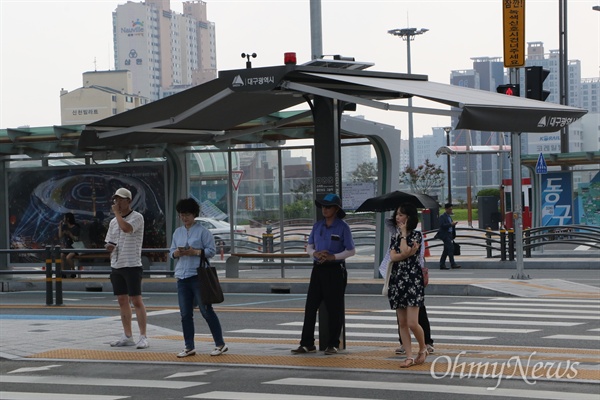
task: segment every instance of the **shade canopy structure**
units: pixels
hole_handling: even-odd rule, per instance
[[[309,64],[302,65],[289,65],[226,71],[221,71],[217,79],[143,106],[87,125],[80,138],[78,145],[80,150],[124,148],[140,148],[171,144],[229,145],[239,143],[286,139],[294,136],[293,126],[311,126],[311,111],[300,112],[282,119],[277,113],[304,103],[311,107],[315,95],[335,99],[345,104],[357,104],[393,111],[408,111],[407,106],[387,102],[412,97],[420,97],[450,108],[411,107],[412,112],[437,115],[458,116],[457,129],[524,132],[554,132],[582,117],[587,111],[582,109],[428,81],[425,75],[390,73],[348,68],[331,68],[327,63]],[[304,135],[310,135],[310,130],[303,130]]]
[[[437,201],[429,195],[398,191],[395,191],[379,196],[367,199],[356,209],[356,212],[382,212],[394,210],[399,206],[406,203],[414,205],[417,208],[425,208],[434,209],[439,208]]]
[[[436,156],[445,155],[470,154],[490,154],[511,153],[511,145],[476,145],[474,146],[443,146],[439,148],[436,152]]]

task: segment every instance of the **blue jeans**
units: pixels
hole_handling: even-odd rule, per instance
[[[195,328],[193,316],[195,303],[199,305],[200,312],[207,323],[211,332],[216,347],[220,347],[225,344],[219,319],[212,306],[213,305],[206,305],[201,302],[199,281],[197,276],[177,280],[178,299],[180,310],[183,333],[185,344],[185,350],[195,349],[194,338],[195,332]]]

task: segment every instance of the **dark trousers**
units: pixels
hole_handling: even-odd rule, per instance
[[[443,239],[442,239],[444,244],[443,249],[440,260],[440,267],[444,267],[446,259],[448,256],[451,266],[455,266],[456,264],[454,257],[454,246],[452,238],[448,237]]]
[[[326,347],[339,347],[339,340],[344,321],[344,297],[347,280],[347,273],[344,262],[330,262],[322,264],[314,263],[312,271],[306,300],[304,320],[300,345],[303,346],[313,346],[315,342],[314,332],[315,330],[317,311],[323,301],[327,311],[329,330]]]
[[[423,305],[419,310],[418,321],[424,332],[425,344],[433,345],[434,341],[431,337],[431,330],[425,305]],[[401,338],[399,338],[400,344],[402,344]],[[398,326],[400,322],[398,319]]]

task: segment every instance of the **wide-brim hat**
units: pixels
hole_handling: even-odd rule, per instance
[[[132,195],[130,190],[123,188],[119,188],[112,197],[112,198],[116,197],[127,198],[131,200],[132,200]]]
[[[331,193],[326,195],[321,199],[315,200],[315,205],[319,208],[326,206],[337,206],[338,210],[336,214],[338,218],[343,219],[346,215],[346,214],[342,207],[342,202],[340,197],[336,194]]]

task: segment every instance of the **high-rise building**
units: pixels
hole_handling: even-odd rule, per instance
[[[467,200],[467,187],[470,185],[473,199],[479,190],[487,188],[499,188],[502,179],[510,177],[510,163],[507,155],[494,153],[479,154],[478,153],[456,155],[451,157],[452,179],[452,190],[453,198]],[[450,83],[454,85],[495,92],[497,85],[502,84],[504,80],[504,69],[502,59],[495,57],[476,57],[470,59],[474,62],[472,70],[451,71]],[[450,134],[450,146],[491,146],[506,145],[506,139],[503,132],[487,132],[467,130],[452,130]],[[457,122],[453,117],[452,126],[456,126]]]
[[[133,92],[152,101],[173,93],[207,81],[217,77],[215,25],[207,20],[206,3],[202,1],[189,1],[183,3],[183,15],[170,10],[170,0],[146,0],[141,3],[129,2],[118,6],[113,15],[113,32],[115,63],[115,69],[132,71]]]

